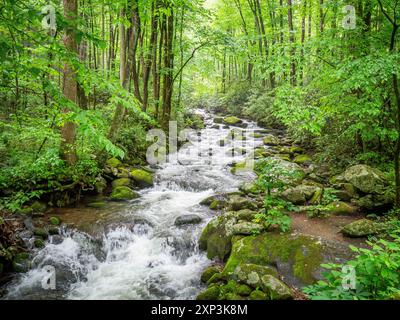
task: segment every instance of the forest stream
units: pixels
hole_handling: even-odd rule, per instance
[[[8,299],[52,299],[56,298],[77,299],[194,299],[201,289],[200,276],[202,271],[210,262],[198,248],[197,240],[203,227],[212,216],[212,212],[206,207],[198,205],[200,201],[214,193],[235,191],[246,177],[242,176],[235,176],[230,173],[229,162],[242,160],[245,155],[238,155],[233,158],[221,156],[227,149],[218,145],[218,141],[228,135],[230,128],[212,129],[212,116],[205,114],[206,129],[202,130],[202,140],[188,148],[181,148],[179,152],[180,163],[166,163],[158,170],[155,186],[141,191],[141,197],[128,203],[111,203],[108,207],[101,209],[80,208],[76,209],[61,209],[61,217],[65,223],[73,223],[76,229],[65,229],[61,243],[59,236],[50,238],[49,244],[36,255],[33,261],[35,268],[14,281],[9,287]],[[44,265],[53,265],[57,271],[57,290],[42,290],[40,281],[44,275]],[[199,225],[174,226],[175,219],[184,214],[195,214],[203,218]],[[248,136],[248,140],[236,142],[248,150],[262,144],[262,140]],[[215,158],[223,160],[207,164],[208,152],[212,144]],[[190,154],[200,151],[202,155],[195,161],[191,161]],[[249,122],[247,131],[261,129]]]

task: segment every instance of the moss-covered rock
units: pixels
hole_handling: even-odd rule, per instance
[[[199,241],[199,245],[200,249],[207,251],[207,256],[210,260],[216,257],[223,261],[229,254],[231,249],[232,230],[232,226],[237,222],[235,218],[224,216],[219,216],[212,219],[204,229],[200,237]]]
[[[43,239],[41,238],[36,238],[34,241],[34,246],[39,249],[43,248],[44,246],[45,248],[45,243]]]
[[[254,288],[261,287],[261,280],[262,276],[267,275],[272,275],[277,276],[277,271],[269,266],[265,266],[253,264],[240,263],[235,269],[233,273],[230,277],[235,280],[248,285]]]
[[[263,139],[263,141],[264,145],[273,146],[279,145],[279,139],[276,137],[270,134],[266,135]]]
[[[60,218],[53,216],[49,218],[49,221],[51,225],[57,226],[61,224],[61,222]]]
[[[371,167],[366,165],[356,165],[349,168],[345,171],[343,175],[345,180],[353,185],[358,189],[365,193],[370,194],[380,194],[384,193],[385,187],[389,186],[386,178],[382,172],[377,169]]]
[[[229,195],[225,194],[218,194],[206,198],[201,201],[200,204],[202,205],[209,206],[210,209],[215,210],[220,210],[224,208],[228,205]]]
[[[292,300],[293,298],[293,294],[289,287],[281,281],[275,277],[271,275],[264,275],[261,279],[261,286],[262,290],[266,293],[270,300]]]
[[[282,174],[277,176],[277,180],[289,186],[295,186],[300,184],[304,178],[305,177],[305,173],[303,169],[297,164],[292,162],[286,161],[282,159],[274,157],[272,160],[276,169],[276,172],[282,172]]]
[[[203,219],[199,216],[195,214],[185,214],[176,218],[174,224],[177,226],[179,226],[191,224],[197,224],[201,222],[202,220]]]
[[[121,161],[118,159],[114,157],[112,158],[111,158],[106,161],[106,165],[113,168],[117,168],[122,165]]]
[[[241,174],[253,171],[253,166],[251,161],[247,160],[239,162],[235,163],[234,163],[230,171],[233,174]]]
[[[215,117],[213,121],[214,123],[218,124],[222,124],[224,121],[225,120],[221,117]]]
[[[241,124],[243,121],[240,119],[234,116],[228,116],[230,117],[225,117],[223,120],[224,123],[228,125],[234,125]]]
[[[29,254],[26,252],[23,252],[16,254],[13,258],[12,264],[12,268],[14,272],[27,272],[30,268]]]
[[[350,204],[344,202],[338,201],[331,203],[324,208],[324,211],[329,214],[338,215],[351,215],[357,213],[357,208],[354,206]]]
[[[39,227],[35,228],[33,232],[35,236],[42,237],[40,238],[47,239],[48,235],[48,233],[44,228],[40,228]]]
[[[237,220],[238,221],[246,221],[251,222],[254,220],[255,216],[255,215],[259,212],[248,209],[242,209],[244,210],[235,211],[231,211],[226,213],[227,215],[231,215],[235,217]]]
[[[224,274],[220,272],[213,274],[207,282],[208,286],[209,285],[216,283],[221,283],[226,282],[226,278]]]
[[[154,182],[153,181],[153,174],[145,170],[141,169],[133,169],[130,173],[133,180],[141,187],[149,187],[153,186]]]
[[[223,269],[222,266],[218,265],[212,265],[208,267],[207,267],[203,272],[201,276],[201,281],[205,283],[215,274],[220,273],[222,270]]]
[[[135,199],[139,197],[139,194],[135,192],[128,187],[124,186],[122,186],[114,188],[111,194],[110,199],[114,201],[119,201],[130,200]]]
[[[253,290],[249,296],[249,299],[252,300],[268,300],[268,298],[267,294],[260,290],[256,289],[257,290]]]
[[[229,211],[238,211],[244,209],[257,210],[257,206],[254,202],[254,200],[251,200],[245,197],[243,197],[238,195],[234,195],[229,198],[228,207]]]
[[[220,289],[218,285],[212,285],[203,292],[198,295],[196,299],[197,300],[218,300],[220,293]]]
[[[306,201],[311,199],[315,193],[315,192],[319,190],[320,188],[315,186],[302,184],[295,187],[286,189],[281,195],[284,199],[295,204],[296,204],[300,205],[305,203]]]
[[[321,188],[317,188],[310,200],[309,203],[312,205],[317,205],[321,204],[323,197],[324,190]]]
[[[235,235],[250,235],[259,233],[263,231],[264,227],[261,225],[257,223],[249,222],[241,222],[232,226],[232,234]]]
[[[120,178],[112,181],[112,187],[114,188],[122,186],[130,187],[132,184],[132,183],[131,179],[127,178]]]
[[[257,194],[261,193],[261,191],[257,185],[254,183],[246,182],[240,186],[239,189],[239,190],[245,194]]]
[[[301,235],[293,235],[269,233],[264,233],[260,235],[244,237],[234,242],[230,256],[225,266],[223,273],[228,277],[232,276],[237,266],[241,264],[253,264],[263,266],[278,266],[278,271],[289,279],[291,279],[293,284],[297,285],[301,285],[313,283],[321,272],[320,265],[323,261],[323,253],[324,247],[320,243],[309,237]]]
[[[344,226],[341,231],[345,235],[349,237],[364,237],[377,234],[386,230],[387,224],[375,222],[367,219],[360,219]]]
[[[303,164],[310,163],[312,161],[311,157],[305,154],[301,155],[297,155],[294,159],[293,161],[298,164]]]

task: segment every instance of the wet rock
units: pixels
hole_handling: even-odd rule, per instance
[[[199,240],[199,246],[201,250],[206,250],[208,259],[212,259],[216,257],[223,261],[229,254],[231,250],[232,226],[237,222],[235,218],[224,216],[219,216],[212,219],[203,230]]]
[[[41,238],[36,238],[34,241],[34,246],[39,249],[43,248],[44,246],[45,248],[45,243],[43,239]]]
[[[130,173],[134,181],[141,187],[152,187],[154,183],[153,180],[153,174],[145,170],[141,169],[133,169]]]
[[[345,171],[343,175],[345,180],[353,185],[358,189],[363,192],[367,194],[380,194],[384,193],[384,189],[388,186],[388,182],[383,173],[377,169],[371,167],[366,165],[356,165],[349,168]]]
[[[258,186],[254,183],[245,182],[245,183],[240,186],[239,189],[242,192],[246,194],[257,194],[261,193],[261,191]]]
[[[383,223],[379,223],[366,219],[360,219],[344,226],[341,231],[345,235],[349,237],[364,237],[377,234],[384,231],[387,227],[387,225]]]
[[[261,277],[261,287],[262,289],[267,295],[271,300],[292,300],[293,298],[293,294],[289,287],[281,281],[275,277],[270,275],[266,275]]]
[[[29,255],[27,252],[23,252],[15,255],[12,262],[12,267],[14,272],[27,272],[30,268],[30,264]]]
[[[263,141],[264,145],[273,146],[279,145],[279,139],[273,135],[270,134],[266,135],[263,139]]]
[[[174,223],[177,226],[179,226],[191,224],[197,224],[201,222],[202,220],[203,219],[199,216],[195,214],[189,214],[180,216],[178,218],[177,217]]]
[[[203,283],[207,283],[211,278],[213,276],[216,274],[220,273],[222,270],[222,266],[218,265],[214,265],[207,267],[203,272],[201,276],[201,280]]]
[[[254,264],[239,264],[235,269],[231,277],[231,278],[235,280],[246,284],[254,288],[257,288],[261,286],[261,278],[266,275],[271,275],[278,276],[277,271],[271,267],[267,266],[263,266]]]
[[[31,205],[30,207],[32,208],[33,212],[38,212],[42,213],[46,211],[47,207],[46,203],[38,201],[34,201]]]
[[[333,202],[325,207],[325,209],[326,213],[336,215],[350,215],[354,214],[358,211],[356,207],[350,204],[344,202],[338,201],[334,202]]]
[[[132,183],[131,179],[127,178],[120,178],[112,181],[112,186],[113,188],[123,186],[129,187],[133,184]]]
[[[49,235],[59,235],[60,233],[60,229],[57,227],[50,227],[48,230]]]
[[[227,194],[218,194],[206,198],[200,202],[200,205],[205,205],[210,207],[210,209],[215,210],[220,210],[226,207],[228,203],[229,197],[229,195]]]
[[[119,201],[130,200],[135,199],[139,197],[139,194],[135,192],[128,187],[124,186],[120,186],[113,189],[110,199],[114,201]]]
[[[203,292],[198,295],[196,299],[197,300],[218,300],[220,293],[220,289],[218,285],[215,285],[211,286]]]
[[[49,238],[49,242],[52,244],[57,245],[62,243],[64,239],[61,235],[53,235]]]
[[[231,117],[225,117],[223,120],[224,123],[228,125],[237,125],[242,123],[243,121],[240,119],[234,116],[229,116]]]
[[[243,162],[234,163],[230,171],[231,171],[232,174],[240,174],[253,171],[253,166],[251,162],[249,161],[241,161]]]
[[[35,236],[40,237],[43,239],[47,239],[48,235],[48,232],[43,228],[35,228],[33,232]]]

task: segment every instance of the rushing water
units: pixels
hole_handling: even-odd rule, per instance
[[[210,262],[198,248],[197,241],[202,229],[214,214],[198,203],[208,196],[220,192],[234,191],[248,176],[235,176],[230,173],[230,164],[244,159],[246,155],[227,156],[227,151],[235,144],[249,153],[253,147],[262,144],[261,139],[252,138],[251,131],[258,128],[250,122],[244,131],[247,139],[233,142],[229,146],[221,147],[218,141],[225,138],[232,128],[213,128],[213,119],[210,114],[204,113],[207,128],[201,131],[201,138],[187,147],[182,147],[178,153],[179,162],[162,164],[157,172],[155,186],[141,191],[141,198],[118,207],[111,213],[113,222],[104,219],[105,231],[98,235],[89,234],[75,229],[64,230],[63,238],[58,241],[51,241],[33,257],[33,269],[14,280],[8,288],[7,299],[194,299],[202,288],[200,281],[200,273]],[[174,226],[175,219],[184,214],[198,214],[203,220],[199,225]],[[45,266],[54,266],[56,273],[56,290],[42,289],[42,282],[48,274]]]

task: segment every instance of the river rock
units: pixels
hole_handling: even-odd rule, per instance
[[[119,201],[130,200],[135,199],[139,197],[139,194],[135,192],[128,187],[124,186],[120,186],[115,188],[114,188],[110,197],[111,200],[115,201]]]
[[[204,270],[201,276],[201,280],[203,283],[207,283],[211,278],[213,276],[221,272],[223,268],[219,265],[211,265]]]
[[[144,188],[148,187],[152,187],[154,183],[153,180],[153,174],[143,169],[133,169],[130,173],[132,178],[140,187],[144,187]]]
[[[276,276],[278,275],[277,271],[273,268],[268,266],[264,266],[253,264],[249,264],[243,263],[245,264],[239,264],[235,269],[231,277],[231,278],[235,280],[246,284],[254,288],[257,288],[261,286],[261,278],[266,275],[272,275]]]
[[[238,211],[244,209],[256,210],[257,209],[257,205],[255,204],[253,200],[249,200],[249,199],[238,195],[234,195],[230,197],[228,205],[228,209],[231,211]]]
[[[240,119],[234,116],[228,116],[230,117],[225,117],[223,120],[224,123],[228,125],[237,125],[242,123],[244,122]]]
[[[271,300],[292,300],[293,298],[293,293],[289,287],[281,281],[275,277],[271,275],[264,275],[261,279],[261,287],[262,289],[267,295]]]
[[[294,158],[293,162],[297,163],[298,164],[307,164],[311,163],[312,160],[311,157],[305,154],[301,154],[303,155],[298,155]]]
[[[220,293],[220,289],[218,285],[216,284],[215,284],[211,286],[203,292],[198,295],[196,299],[197,300],[218,300],[219,298]]]
[[[114,157],[112,158],[111,158],[106,161],[106,165],[112,168],[117,168],[122,165],[121,161],[118,159]]]
[[[215,117],[213,121],[214,123],[218,124],[222,124],[224,121],[225,120],[221,117]]]
[[[286,282],[291,285],[300,287],[306,285],[311,284],[321,279],[324,269],[320,267],[321,263],[326,263],[333,262],[338,263],[347,260],[352,255],[346,245],[338,244],[332,244],[318,241],[309,236],[301,235],[293,235],[273,233],[261,233],[263,234],[244,237],[238,239],[234,239],[230,255],[224,268],[223,272],[228,278],[232,276],[237,266],[241,264],[253,264],[270,267],[273,266],[277,268],[278,273],[284,276]]]
[[[178,216],[180,217],[176,218],[174,224],[177,226],[179,226],[191,224],[197,224],[201,222],[202,220],[203,219],[199,216],[195,214],[185,214],[187,215]]]
[[[264,227],[261,225],[256,223],[250,222],[241,222],[232,226],[232,234],[235,235],[249,235],[257,233],[259,233],[264,230]]]
[[[316,192],[321,190],[322,189],[316,186],[302,184],[292,188],[290,188],[284,191],[281,195],[284,199],[295,204],[299,205],[303,204],[308,200],[312,199],[313,196]]]
[[[273,135],[269,134],[267,135],[263,138],[263,141],[264,145],[270,146],[274,146],[279,145],[279,139]]]
[[[341,231],[345,235],[349,237],[364,237],[377,234],[385,230],[387,226],[383,223],[379,223],[366,219],[360,219],[344,226]]]
[[[356,165],[349,168],[344,172],[343,176],[346,181],[354,185],[358,189],[363,192],[367,194],[380,194],[384,193],[384,189],[388,186],[388,182],[384,174],[379,170],[366,165]]]
[[[113,188],[123,186],[129,187],[133,184],[132,183],[131,179],[127,178],[120,178],[112,181],[112,186]]]
[[[261,193],[261,191],[257,185],[256,183],[245,182],[245,183],[240,186],[239,189],[239,190],[245,194],[257,194]]]
[[[338,215],[351,215],[357,213],[358,209],[354,206],[348,203],[339,201],[337,201],[331,203],[325,207],[324,211],[329,214]]]

